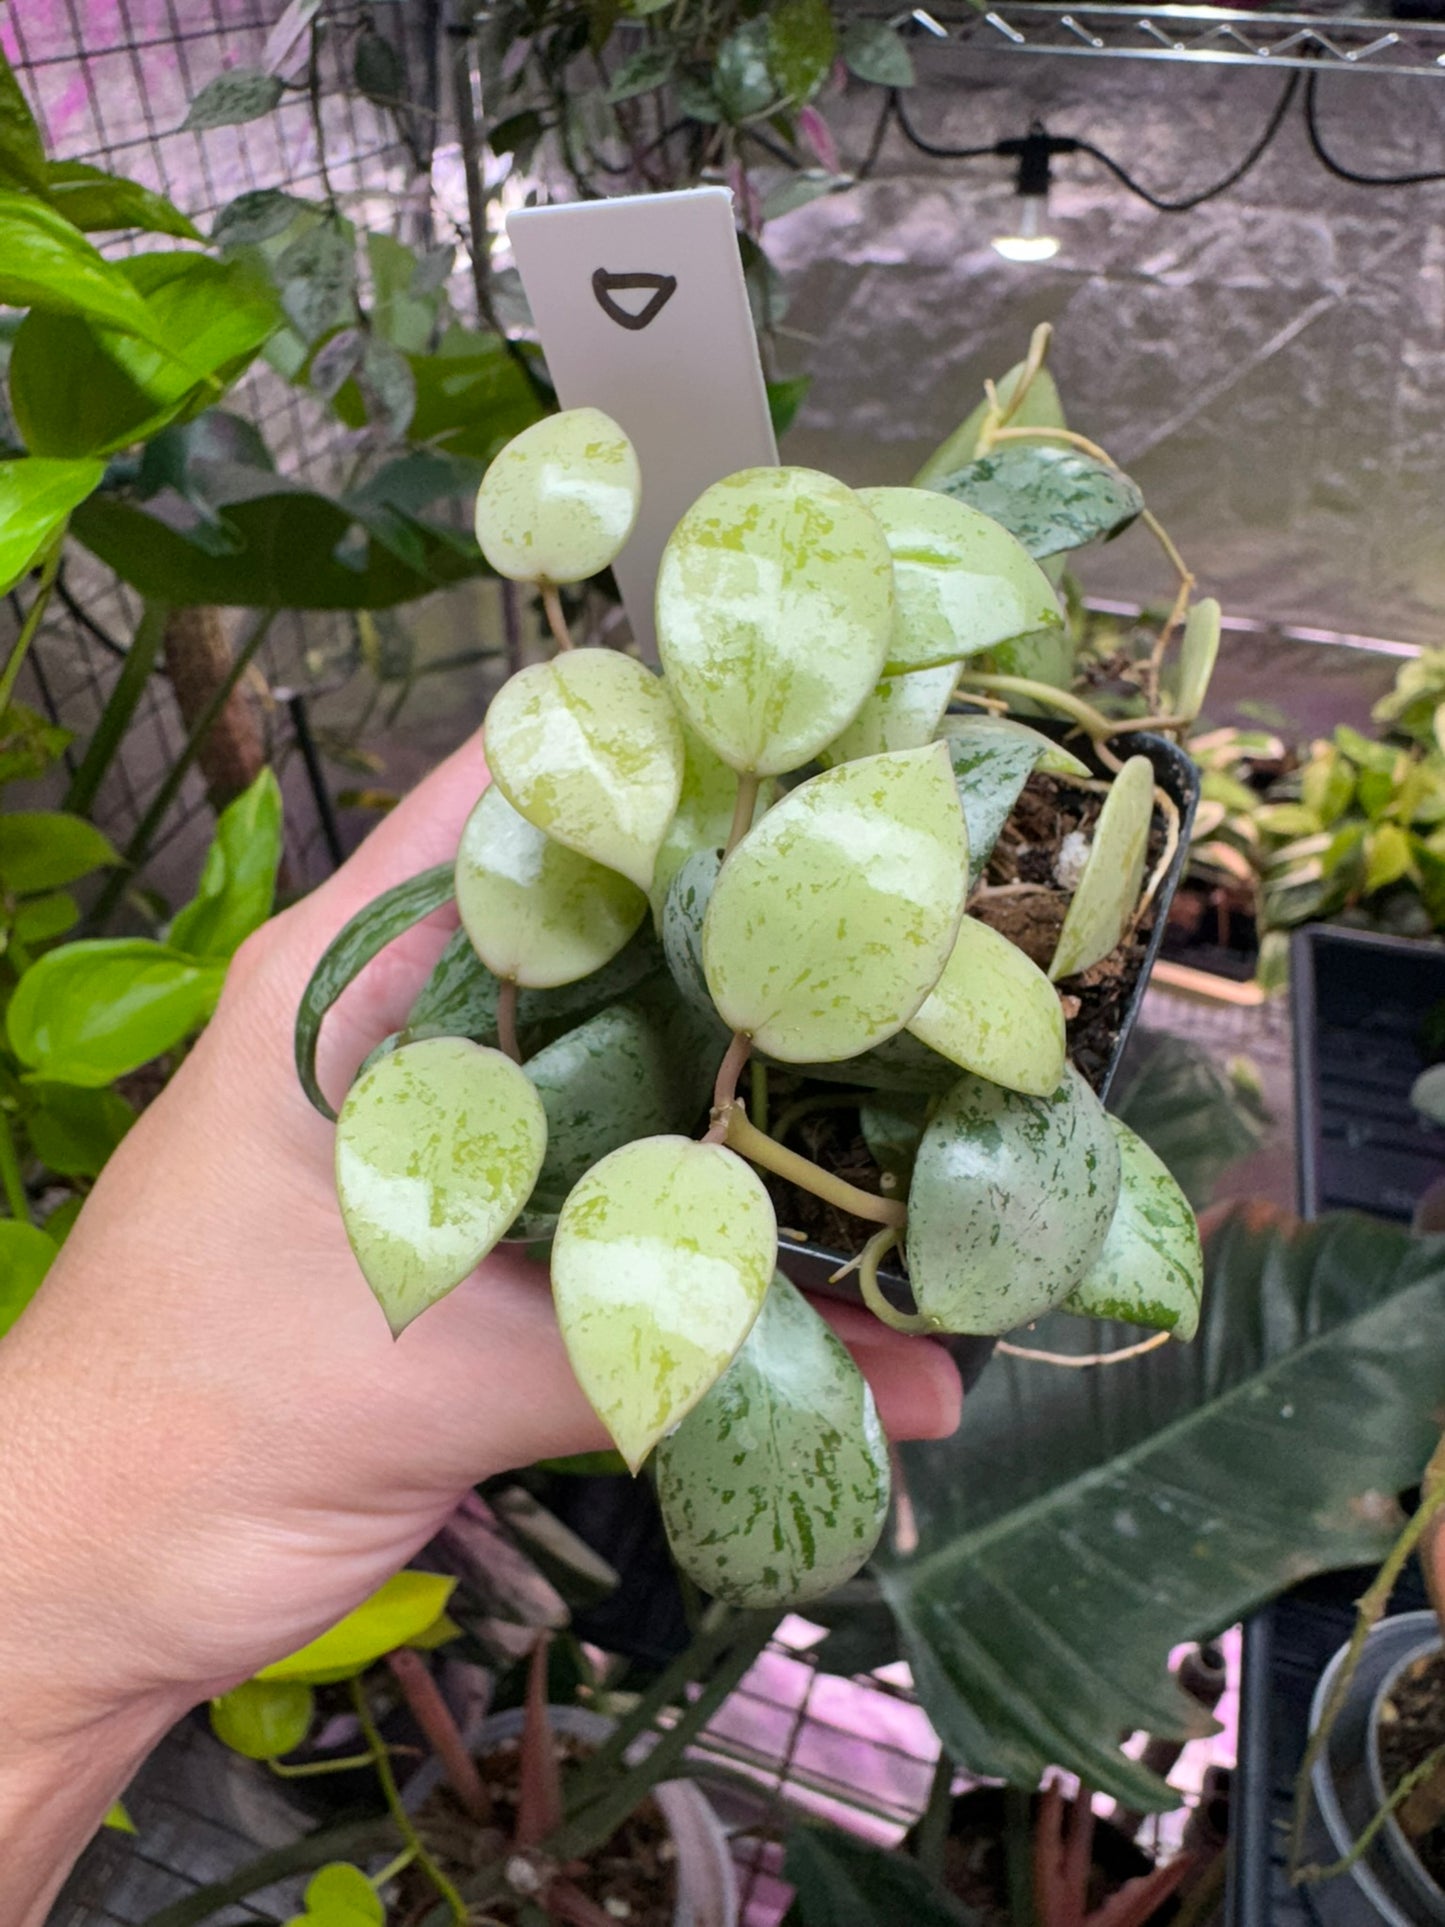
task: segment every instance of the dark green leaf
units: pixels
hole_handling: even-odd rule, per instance
[[[590,976],[550,990],[521,990],[518,1000],[518,1029],[523,1045],[531,1049],[631,992],[662,967],[661,951],[649,927],[644,926],[611,961]],[[411,1035],[460,1035],[488,1045],[496,1043],[496,1000],[499,982],[477,956],[464,930],[454,932],[407,1018]]]
[[[346,924],[319,961],[307,985],[297,1015],[294,1040],[295,1061],[299,1079],[310,1101],[322,1115],[334,1121],[337,1116],[317,1082],[315,1058],[322,1022],[328,1010],[373,958],[398,936],[449,902],[453,896],[453,865],[443,863],[393,887],[364,908]]]
[[[37,1291],[57,1253],[58,1245],[46,1233],[29,1224],[12,1219],[0,1219],[0,1338],[13,1326]]]
[[[89,1089],[41,1081],[28,1087],[25,1127],[34,1155],[51,1171],[66,1177],[94,1177],[98,1174],[135,1119],[134,1109],[111,1089]]]
[[[1033,1787],[1048,1766],[1061,1766],[1134,1806],[1171,1806],[1178,1797],[1117,1749],[1121,1731],[1184,1736],[1199,1719],[1167,1674],[1168,1650],[1236,1622],[1275,1592],[1321,1568],[1377,1562],[1399,1529],[1393,1495],[1414,1481],[1438,1440],[1439,1361],[1445,1350],[1445,1249],[1377,1222],[1342,1216],[1299,1227],[1240,1212],[1210,1239],[1199,1337],[1103,1371],[1068,1371],[997,1357],[970,1396],[960,1430],[947,1444],[901,1447],[920,1537],[914,1555],[881,1554],[880,1578],[898,1617],[920,1697],[950,1753],[969,1770]],[[1049,1319],[1030,1343],[1086,1354],[1118,1347],[1128,1329],[1063,1318]]]
[[[400,105],[405,92],[405,75],[400,55],[391,42],[375,31],[366,30],[358,38],[355,46],[353,76],[357,89],[367,97],[384,105]]]
[[[716,124],[725,117],[722,106],[706,71],[698,70],[681,72],[673,85],[679,112],[687,118],[708,125]]]
[[[782,0],[768,12],[768,63],[775,84],[789,102],[796,105],[811,100],[829,76],[838,51],[837,35],[828,0]]]
[[[779,104],[779,89],[773,78],[769,64],[769,29],[767,17],[743,22],[726,38],[718,50],[714,67],[712,86],[725,119],[735,124],[748,120]]]
[[[211,238],[213,244],[224,248],[258,244],[282,234],[302,212],[319,213],[315,205],[278,189],[261,189],[242,193],[219,211],[212,225]]]
[[[383,425],[391,436],[399,437],[405,434],[413,418],[416,404],[416,385],[408,359],[388,342],[374,337],[367,344],[358,380],[367,402],[369,418]]]
[[[349,224],[327,218],[288,244],[274,266],[284,309],[303,340],[309,344],[333,329],[349,325],[355,317],[356,260],[354,238]]]
[[[129,229],[160,233],[194,241],[202,240],[198,228],[167,199],[137,182],[76,161],[49,162],[45,172],[44,193],[51,206],[83,232]]]
[[[782,435],[792,423],[812,384],[811,374],[767,382],[767,397],[770,416],[775,434]]]
[[[284,92],[280,78],[259,71],[236,68],[221,74],[205,86],[191,103],[182,128],[198,131],[229,125],[242,124],[262,117],[274,109]]]
[[[873,1101],[859,1104],[859,1127],[870,1154],[883,1172],[894,1175],[906,1194],[927,1120],[928,1103],[924,1094],[884,1093]]]
[[[66,522],[67,517],[98,485],[105,469],[100,461],[58,461],[31,457],[0,462],[0,594],[6,593],[27,574]]]
[[[1027,780],[1042,760],[1059,766],[1060,748],[1042,735],[1007,718],[956,716],[946,718],[943,727],[968,834],[970,881],[976,883],[986,869],[999,834]],[[1086,773],[1085,767],[1067,752],[1062,752],[1074,774]]]
[[[497,337],[454,332],[444,353],[409,357],[417,399],[409,430],[412,442],[434,442],[448,453],[486,463],[506,441],[543,416],[543,409],[515,357]]]
[[[607,101],[614,104],[626,101],[664,85],[671,77],[675,56],[674,49],[666,43],[642,48],[625,61],[616,71],[606,94]]]
[[[1211,1053],[1188,1040],[1139,1029],[1131,1039],[1117,1089],[1109,1096],[1112,1113],[1145,1141],[1166,1166],[1196,1209],[1202,1209],[1211,1199],[1217,1179],[1224,1169],[1258,1147],[1264,1134],[1264,1120],[1258,1099],[1234,1085]]]
[[[545,131],[540,115],[533,110],[528,109],[495,124],[488,133],[487,142],[493,153],[499,156],[507,154],[529,155]]]
[[[1096,540],[1110,539],[1129,526],[1144,510],[1143,494],[1127,475],[1074,448],[1045,443],[1008,444],[929,484],[999,521],[1038,559],[1073,550]]]
[[[224,965],[197,962],[160,944],[137,938],[89,940],[62,946],[39,959],[22,976],[9,1005],[6,1020],[11,1047],[24,1065],[46,1079],[88,1087],[104,1086],[171,1049],[200,1026],[211,1013],[224,979]]]
[[[194,899],[177,914],[166,936],[174,949],[199,958],[229,958],[246,938],[270,916],[282,851],[282,797],[274,773],[267,767],[246,791],[220,814]]]
[[[810,1079],[863,1087],[891,1093],[944,1093],[958,1081],[958,1066],[935,1052],[905,1031],[856,1056],[836,1062],[794,1067]]]
[[[844,29],[841,42],[841,55],[848,70],[858,78],[885,87],[906,87],[914,84],[916,77],[913,60],[907,45],[896,30],[882,21],[855,20],[848,23]]]
[[[0,814],[0,888],[17,897],[55,890],[98,869],[121,861],[109,839],[85,819],[55,811],[20,812]]]
[[[4,53],[0,47],[0,186],[42,192],[45,184],[46,166],[44,141],[18,80]]]
[[[307,377],[309,386],[326,400],[332,400],[343,385],[355,372],[359,365],[366,346],[366,336],[359,327],[349,327],[342,330],[330,337],[311,359]]]
[[[53,314],[79,316],[154,340],[157,333],[144,300],[118,266],[107,263],[82,234],[59,213],[24,195],[0,191],[0,305],[39,309]]]
[[[23,780],[32,780],[41,775],[56,762],[72,738],[72,732],[52,724],[32,708],[13,702],[0,716],[0,784]]]
[[[799,1825],[789,1832],[784,1876],[797,1890],[783,1927],[903,1927],[971,1927],[975,1918],[928,1876],[916,1861],[896,1848],[885,1850],[852,1836]]]

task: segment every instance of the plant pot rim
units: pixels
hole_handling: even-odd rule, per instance
[[[1366,1761],[1372,1792],[1380,1807],[1388,1800],[1391,1790],[1385,1784],[1379,1741],[1379,1719],[1385,1703],[1405,1669],[1423,1657],[1445,1649],[1439,1622],[1434,1613],[1400,1616],[1422,1620],[1418,1637],[1409,1649],[1399,1653],[1380,1682],[1371,1701],[1366,1730]],[[1417,1888],[1422,1905],[1429,1908],[1434,1918],[1445,1922],[1445,1892],[1428,1872],[1393,1813],[1383,1820],[1382,1831],[1388,1848],[1409,1881]]]

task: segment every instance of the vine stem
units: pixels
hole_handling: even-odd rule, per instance
[[[753,1163],[835,1205],[839,1210],[899,1230],[906,1222],[906,1208],[900,1203],[862,1190],[786,1148],[751,1124],[741,1103],[735,1101],[720,1112],[713,1122],[723,1124],[721,1141]]]
[[[760,778],[756,773],[747,772],[739,774],[737,795],[733,817],[724,851],[724,858],[731,854],[751,828],[760,786]]]
[[[1347,1854],[1327,1865],[1311,1864],[1296,1871],[1292,1877],[1295,1884],[1312,1884],[1332,1879],[1353,1867],[1367,1850],[1387,1819],[1404,1805],[1411,1794],[1445,1762],[1445,1744],[1441,1744],[1404,1776],[1388,1798],[1376,1811]]]
[[[878,1268],[882,1258],[899,1243],[901,1225],[897,1223],[889,1223],[869,1240],[860,1256],[858,1276],[861,1294],[866,1305],[881,1322],[899,1332],[912,1335],[938,1330],[934,1321],[921,1313],[906,1313],[893,1306],[884,1295],[878,1281]],[[896,1208],[907,1218],[901,1205]]]
[[[514,978],[503,978],[500,982],[496,1010],[496,1018],[499,1048],[518,1066],[523,1062],[517,1031],[518,985]]]
[[[0,715],[10,706],[19,673],[43,618],[59,571],[65,532],[63,526],[54,539],[44,558],[40,580],[16,641],[0,675]]]
[[[995,442],[1022,405],[1035,379],[1044,366],[1050,348],[1053,330],[1051,323],[1043,322],[1035,328],[1031,337],[1029,349],[1018,380],[1006,405],[1000,402],[995,384],[990,380],[984,384],[990,407],[977,438],[975,458],[983,456],[990,452]]]
[[[559,591],[555,584],[542,578],[538,583],[549,628],[560,652],[572,651],[574,644],[562,606]]]
[[[1068,1354],[1017,1346],[1000,1339],[994,1349],[1008,1356],[1070,1369],[1079,1369],[1110,1365],[1130,1360],[1154,1351],[1169,1341],[1172,1335],[1169,1331],[1161,1331],[1138,1343],[1109,1353]]]
[[[363,1733],[372,1752],[386,1805],[406,1845],[451,1912],[456,1927],[467,1927],[468,1909],[457,1889],[433,1860],[399,1794],[387,1749],[377,1728],[359,1678],[354,1676],[349,1683],[350,1695]]]
[[[1004,674],[964,671],[957,685],[961,694],[975,688],[1022,696],[1047,705],[1071,717],[1084,729],[1096,746],[1116,732],[1117,725],[1094,706],[1072,693],[1028,678]]]
[[[31,1223],[30,1207],[19,1162],[10,1116],[0,1108],[0,1181],[11,1217],[21,1223]]]

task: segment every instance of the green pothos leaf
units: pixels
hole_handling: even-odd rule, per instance
[[[1109,954],[1121,941],[1139,902],[1153,811],[1154,774],[1148,758],[1136,755],[1127,761],[1111,785],[1095,827],[1086,863],[1065,918],[1048,975],[1055,981],[1079,973]]]
[[[887,1513],[890,1463],[871,1393],[852,1357],[798,1290],[780,1273],[775,1275],[758,1319],[731,1365],[658,1450],[658,1498],[673,1554],[684,1571],[708,1594],[747,1609],[803,1604],[850,1578],[870,1556]]]
[[[268,1682],[253,1678],[210,1701],[209,1716],[213,1733],[231,1750],[253,1760],[273,1760],[295,1750],[307,1736],[315,1711],[315,1695],[309,1686],[295,1682]]]
[[[1180,1340],[1193,1339],[1199,1324],[1203,1263],[1198,1226],[1189,1202],[1167,1168],[1146,1143],[1117,1119],[1108,1119],[1118,1141],[1121,1163],[1119,1200],[1102,1249],[1060,1309],[1083,1315],[1144,1325],[1171,1332]]]
[[[89,460],[51,460],[29,457],[0,462],[0,594],[6,593],[22,579],[62,529],[70,512],[98,486],[104,472],[102,462]]]
[[[42,1230],[18,1220],[4,1218],[0,1223],[0,1337],[15,1323],[38,1290],[58,1251],[57,1243]]]
[[[262,1682],[296,1682],[312,1686],[338,1682],[357,1675],[393,1650],[423,1642],[443,1617],[457,1582],[451,1576],[407,1569],[393,1576],[345,1617],[297,1651],[263,1668],[255,1677]]]
[[[968,504],[1005,526],[1037,561],[1118,535],[1144,511],[1144,498],[1138,487],[1125,473],[1073,447],[1043,442],[1008,442],[930,484],[942,492]]]

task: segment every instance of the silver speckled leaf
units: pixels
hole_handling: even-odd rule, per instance
[[[599,409],[582,408],[551,415],[525,429],[502,449],[486,472],[477,498],[475,520],[477,539],[489,564],[500,574],[518,581],[578,582],[610,566],[632,533],[641,499],[641,480],[636,454],[622,428]]]
[[[1190,1340],[1198,1330],[1203,1282],[1203,1258],[1195,1213],[1165,1165],[1133,1131],[1112,1116],[1109,1121],[1118,1142],[1121,1161],[1121,1194],[1102,1249],[1060,1309],[1090,1317],[1114,1319],[1170,1331],[1179,1340]]]
[[[957,678],[957,664],[947,663],[941,666],[883,678],[847,729],[820,753],[819,759],[826,767],[865,756],[926,745],[936,737]]]
[[[1061,1001],[1051,982],[1024,952],[993,928],[966,914],[944,972],[908,1027],[914,1036],[961,1067],[1008,1089],[1043,1097],[1056,1090],[1063,1075],[1066,1047],[1065,1025]]]
[[[1034,729],[1008,718],[951,715],[942,724],[941,737],[947,743],[968,831],[971,882],[982,876],[999,835],[1024,786],[1034,769],[1070,772],[1080,776],[1088,775],[1087,765]]]

